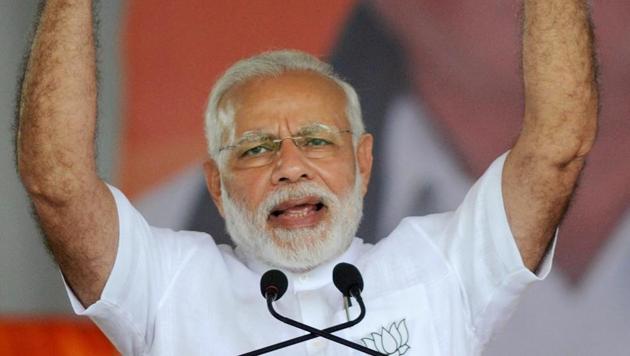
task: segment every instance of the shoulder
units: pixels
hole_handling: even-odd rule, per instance
[[[448,264],[443,254],[432,240],[445,238],[445,227],[452,218],[453,213],[431,214],[423,217],[410,217],[403,219],[397,227],[385,238],[381,240],[364,253],[357,263],[366,274],[378,281],[379,289],[403,289],[419,283],[426,284],[445,277],[449,272]]]

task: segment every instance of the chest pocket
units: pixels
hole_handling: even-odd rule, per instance
[[[437,336],[424,285],[418,285],[374,298],[367,296],[363,299],[367,308],[366,316],[361,322],[353,327],[342,332],[339,335],[352,341],[376,350],[387,355],[404,355],[408,356],[417,355],[438,355],[437,343]],[[336,322],[342,322],[346,320],[346,314],[343,309],[335,315]],[[351,318],[359,314],[359,306],[354,303],[350,310]],[[350,355],[359,354],[357,350],[346,350],[344,355]]]

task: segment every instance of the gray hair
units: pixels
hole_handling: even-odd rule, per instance
[[[344,92],[347,100],[346,109],[346,116],[350,124],[353,135],[353,142],[356,147],[357,139],[365,131],[358,96],[353,87],[342,79],[335,73],[330,65],[309,54],[295,50],[279,50],[264,53],[238,61],[227,70],[218,80],[211,91],[205,115],[205,132],[210,156],[221,167],[223,163],[218,156],[220,148],[227,138],[234,139],[234,117],[235,111],[231,104],[219,106],[224,95],[232,88],[256,77],[274,77],[289,71],[312,71],[337,83]]]

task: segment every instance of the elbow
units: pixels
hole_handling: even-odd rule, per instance
[[[578,143],[577,148],[575,154],[575,158],[578,159],[584,160],[591,151],[595,143],[598,131],[597,128],[597,120],[593,120],[585,130],[585,132],[582,136]]]
[[[555,150],[551,149],[545,156],[547,156],[552,165],[562,171],[571,170],[576,170],[579,172],[584,167],[587,157],[592,149],[594,143],[594,139],[586,139],[582,141],[578,139],[576,143],[569,145],[565,145],[560,147]]]
[[[43,196],[45,190],[44,188],[45,184],[42,184],[43,179],[41,177],[32,166],[28,160],[24,158],[24,155],[17,150],[16,155],[16,167],[17,173],[24,188],[29,196]]]
[[[77,177],[73,176],[72,173],[59,167],[55,168],[46,165],[25,161],[18,157],[17,162],[17,170],[23,186],[33,203],[37,205],[44,204],[44,205],[60,207],[66,205],[82,191],[82,185]]]
[[[521,152],[526,157],[538,158],[542,161],[560,168],[571,166],[581,166],[593,148],[597,137],[597,108],[593,106],[587,110],[573,111],[536,113],[537,115],[526,114],[526,119],[520,136],[514,148]]]
[[[572,141],[572,144],[568,144],[564,147],[560,147],[565,149],[556,156],[560,158],[559,165],[563,167],[577,165],[582,168],[587,157],[591,151],[595,143],[597,135],[597,120],[591,120]]]
[[[576,120],[579,124],[576,126],[575,133],[575,142],[573,158],[572,160],[579,160],[583,161],[591,151],[596,141],[598,130],[598,120],[600,109],[597,91],[596,92],[584,99],[587,104],[584,110],[575,115],[580,119]]]
[[[30,172],[29,170],[18,166],[18,171],[24,188],[29,197],[35,205],[45,204],[51,206],[64,206],[71,198],[70,190],[66,189],[62,189],[63,184],[55,184],[53,179]]]
[[[95,162],[85,159],[77,159],[75,154],[66,154],[60,150],[54,150],[46,143],[27,145],[20,141],[18,136],[16,159],[16,170],[27,193],[35,204],[43,204],[51,206],[64,206],[82,195],[89,194],[98,183],[100,179],[96,173]]]

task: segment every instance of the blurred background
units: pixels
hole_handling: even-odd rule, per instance
[[[223,1],[107,0],[100,3],[99,56],[100,73],[99,170],[105,179],[121,188],[154,226],[209,231],[219,242],[230,243],[205,190],[200,164],[206,158],[202,117],[208,93],[216,77],[237,59],[270,49],[297,48],[327,59],[359,91],[367,129],[375,135],[375,174],[367,197],[365,216],[358,235],[373,243],[390,232],[402,217],[454,209],[472,183],[496,157],[509,148],[518,135],[523,108],[519,52],[520,0],[483,0],[462,2],[457,0],[336,0],[305,2],[227,0]],[[593,14],[601,66],[602,104],[600,133],[570,211],[561,228],[554,270],[547,280],[529,289],[514,316],[489,344],[485,355],[627,355],[630,326],[630,200],[630,73],[630,1],[593,1]],[[89,322],[72,317],[59,272],[45,249],[14,167],[12,131],[18,73],[35,16],[38,0],[0,1],[0,109],[1,117],[0,142],[0,354],[113,354],[112,348]]]

